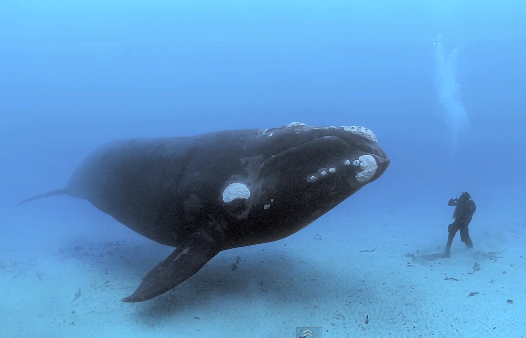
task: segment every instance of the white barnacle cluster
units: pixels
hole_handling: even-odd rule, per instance
[[[336,173],[336,168],[334,167],[330,167],[329,169],[323,168],[319,169],[318,172],[307,177],[307,181],[310,182],[316,182],[320,177],[324,177],[330,174]]]
[[[311,182],[315,182],[317,181],[319,177],[316,175],[310,175],[307,179],[308,182],[313,183]]]
[[[378,166],[374,157],[370,155],[361,155],[358,159],[353,161],[353,165],[358,167],[362,170],[356,175],[356,180],[361,183],[364,183],[368,181],[373,177],[377,170]]]
[[[288,128],[301,127],[306,126],[306,124],[299,122],[292,122],[285,126],[284,127],[284,128]],[[261,132],[261,135],[265,136],[272,137],[274,133],[273,134],[272,129],[265,129],[259,132]]]
[[[249,189],[245,184],[241,183],[230,183],[224,190],[222,194],[223,202],[225,203],[229,203],[237,199],[249,199],[251,194]]]
[[[370,140],[377,143],[377,139],[373,132],[369,129],[361,126],[342,126],[345,132],[346,131],[360,136]]]
[[[290,123],[285,127],[290,128],[291,128],[299,126],[306,126],[306,124],[299,122],[292,122]]]
[[[273,136],[273,132],[268,133],[269,131],[269,129],[265,129],[264,131],[263,129],[262,135],[269,135],[267,136],[271,137]]]
[[[275,202],[274,201],[274,199],[272,199],[271,198],[270,203],[265,204],[263,208],[266,210],[270,208],[271,207],[271,203]]]

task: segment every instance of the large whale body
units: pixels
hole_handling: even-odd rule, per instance
[[[121,223],[145,237],[162,244],[175,247],[174,252],[149,272],[135,292],[122,300],[129,303],[147,300],[169,291],[199,271],[205,264],[222,250],[274,241],[284,238],[300,230],[382,175],[391,161],[378,144],[375,135],[367,128],[354,126],[334,127],[313,127],[300,123],[292,123],[280,128],[219,131],[190,137],[177,137],[117,140],[101,146],[88,155],[78,167],[64,188],[34,196],[18,204],[51,196],[66,195],[86,200]]]

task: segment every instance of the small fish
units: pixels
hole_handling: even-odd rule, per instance
[[[71,303],[72,304],[78,299],[80,298],[81,294],[81,289],[80,287],[76,293],[75,292],[74,298]]]

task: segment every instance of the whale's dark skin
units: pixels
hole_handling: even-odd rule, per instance
[[[177,248],[166,259],[148,273],[137,290],[122,301],[135,302],[147,300],[169,291],[196,273],[211,259],[222,250],[274,241],[284,238],[300,230],[330,210],[364,186],[380,177],[389,165],[389,158],[379,146],[374,136],[368,129],[360,127],[310,127],[296,122],[281,128],[220,131],[191,137],[181,137],[117,140],[101,146],[86,157],[73,174],[65,188],[26,199],[19,204],[50,196],[67,195],[89,201],[96,207],[138,233],[156,242]]]

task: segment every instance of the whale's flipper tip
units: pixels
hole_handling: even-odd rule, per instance
[[[64,195],[68,194],[67,188],[62,188],[64,189],[59,189],[43,193],[37,195],[23,200],[17,203],[16,206],[27,203],[32,201],[41,199],[54,196]]]

